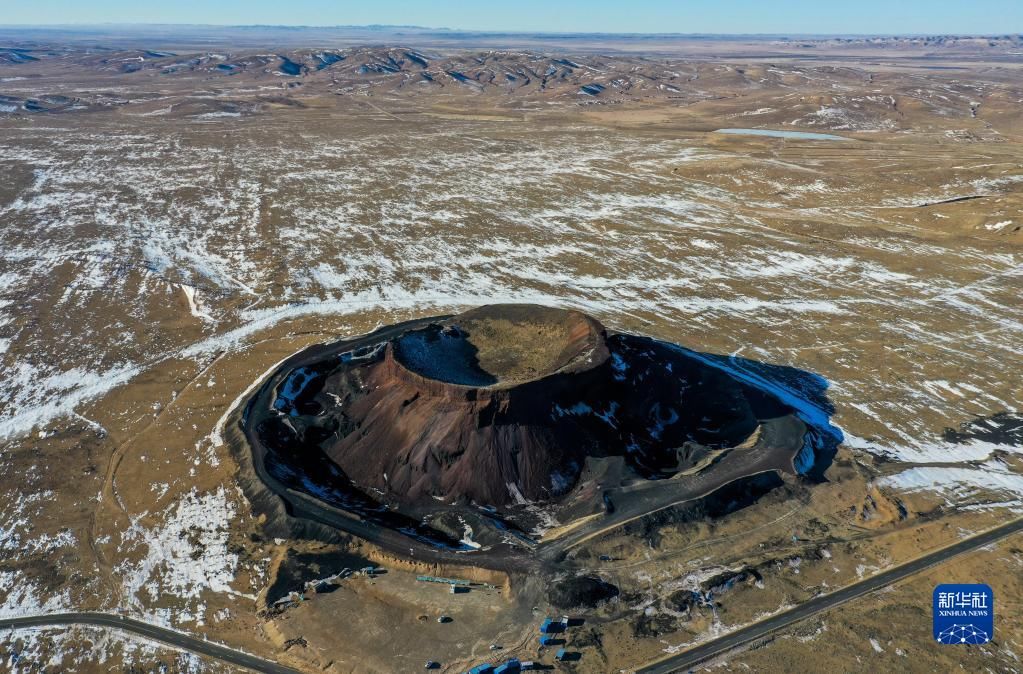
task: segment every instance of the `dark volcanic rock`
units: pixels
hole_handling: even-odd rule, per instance
[[[633,635],[638,638],[654,638],[677,631],[679,620],[671,615],[658,613],[651,615],[642,615],[635,619],[632,625]]]
[[[299,553],[290,549],[276,574],[274,581],[268,589],[266,597],[267,604],[272,604],[293,591],[301,593],[305,591],[305,585],[310,582],[323,579],[346,570],[355,571],[372,565],[368,560],[349,553],[339,552],[311,553]]]
[[[548,598],[551,604],[560,609],[583,608],[592,608],[619,595],[619,589],[614,585],[592,576],[577,576],[557,582],[553,584]]]
[[[674,611],[682,613],[691,611],[693,608],[702,604],[703,600],[701,593],[690,590],[680,590],[673,593],[666,599],[665,603]]]
[[[418,528],[423,514],[444,504],[476,504],[506,509],[520,503],[560,501],[588,471],[591,492],[605,479],[610,484],[670,477],[711,464],[722,451],[745,443],[765,420],[782,418],[794,411],[768,390],[731,375],[728,364],[669,343],[627,334],[608,334],[597,321],[577,311],[527,305],[484,306],[453,317],[417,321],[356,341],[318,347],[276,376],[253,426],[265,450],[264,466],[276,480],[337,507],[403,531]],[[771,471],[748,482],[741,479],[706,502],[707,513],[732,510],[781,483]],[[596,491],[578,510],[587,514],[601,498]],[[465,523],[454,519],[444,527],[448,539]],[[776,468],[795,471],[790,459],[782,458]],[[604,507],[613,508],[613,501],[604,497]]]
[[[298,369],[279,388],[276,408],[289,414],[290,433],[297,433],[302,444],[315,445],[354,483],[409,503],[432,497],[449,502],[472,502],[500,506],[518,502],[551,500],[567,492],[576,482],[588,456],[622,456],[643,477],[666,477],[706,456],[710,450],[739,443],[758,426],[747,392],[725,375],[671,350],[670,345],[627,335],[608,336],[600,324],[579,312],[526,305],[483,307],[406,333],[381,345],[373,354],[324,365],[324,370]]]
[[[943,438],[947,441],[957,443],[964,443],[976,440],[1019,447],[1023,447],[1023,415],[1006,412],[1002,412],[986,417],[980,417],[971,421],[961,424],[959,428],[945,428]]]

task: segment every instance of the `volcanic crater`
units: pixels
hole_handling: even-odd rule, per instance
[[[430,543],[472,549],[484,542],[520,543],[510,531],[529,544],[538,519],[559,524],[597,514],[641,512],[709,493],[715,488],[759,473],[798,474],[810,472],[822,453],[821,435],[801,412],[774,391],[762,371],[738,375],[724,360],[646,337],[607,331],[596,319],[574,310],[531,305],[486,305],[455,316],[425,319],[387,328],[361,338],[311,348],[285,363],[251,399],[244,423],[263,479],[278,485],[277,493],[296,492],[357,517]]]

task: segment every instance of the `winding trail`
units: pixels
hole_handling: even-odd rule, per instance
[[[202,367],[144,427],[118,443],[108,459],[100,498],[93,511],[86,534],[88,545],[97,563],[100,577],[118,603],[123,604],[123,590],[114,580],[113,565],[103,552],[98,542],[101,519],[110,509],[109,504],[113,503],[117,508],[114,517],[127,518],[127,511],[116,489],[116,474],[129,446],[159,423],[180,398],[198,379],[204,375],[224,356],[225,352],[220,350],[209,363]]]

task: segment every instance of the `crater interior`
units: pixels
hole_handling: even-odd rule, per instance
[[[489,305],[466,312],[447,321],[408,332],[395,342],[395,358],[402,366],[424,377],[457,385],[479,387],[509,387],[560,372],[585,370],[604,362],[608,357],[603,328],[600,323],[578,311],[531,305]]]

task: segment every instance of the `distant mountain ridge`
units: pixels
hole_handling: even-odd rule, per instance
[[[612,33],[597,32],[472,30],[412,25],[269,25],[143,24],[7,25],[0,23],[0,45],[17,46],[21,43],[47,44],[102,45],[111,48],[235,48],[329,46],[334,48],[383,43],[452,49],[543,47],[549,49],[562,49],[567,46],[588,51],[644,51],[650,53],[687,54],[713,47],[720,53],[739,53],[767,48],[793,54],[806,49],[939,49],[975,53],[1014,49],[1023,45],[1023,36],[1011,33],[995,35],[910,35],[802,34]]]

